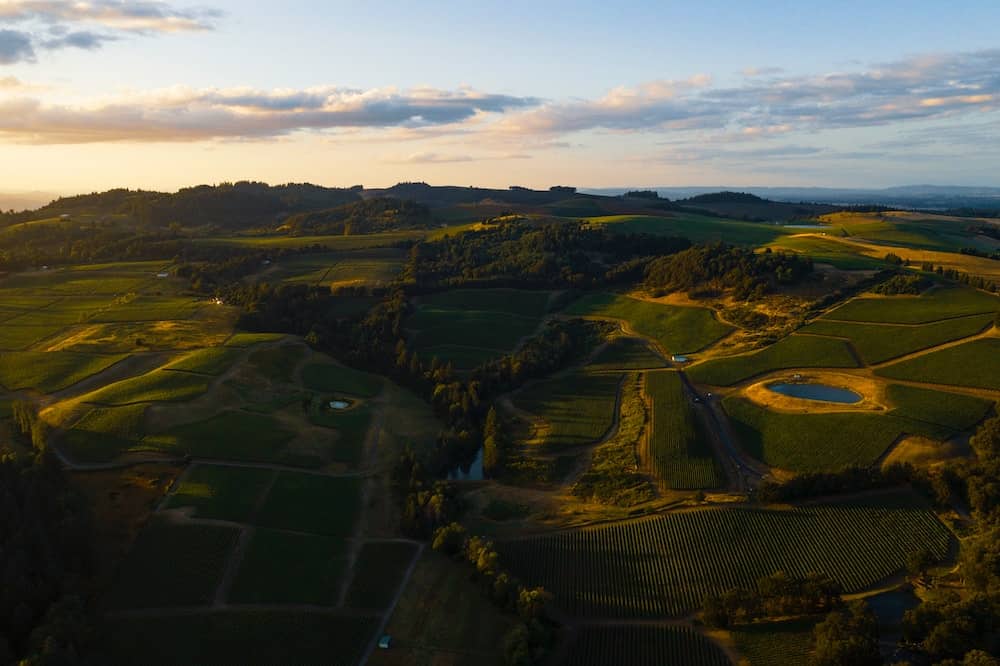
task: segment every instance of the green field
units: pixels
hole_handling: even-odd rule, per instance
[[[417,551],[416,544],[401,542],[373,542],[363,544],[355,566],[354,576],[346,596],[345,605],[350,608],[383,611],[389,606],[403,580],[403,578]]]
[[[264,277],[269,282],[278,282],[320,284],[348,281],[352,282],[381,283],[391,281],[403,267],[406,257],[405,250],[394,248],[376,248],[337,252],[301,254],[282,258],[276,261],[266,270]]]
[[[663,368],[666,364],[663,358],[651,350],[646,342],[636,338],[624,337],[612,339],[594,358],[587,367],[593,370],[622,370]]]
[[[96,323],[103,323],[137,321],[152,321],[186,319],[192,316],[200,304],[196,299],[184,297],[168,297],[148,296],[142,295],[123,303],[116,304],[102,310],[93,316],[90,320]]]
[[[706,433],[683,389],[683,385],[679,374],[673,371],[647,372],[646,379],[646,392],[652,403],[652,431],[650,437],[650,450],[653,468],[657,476],[668,488],[681,489],[715,488],[725,485],[725,478],[715,459]]]
[[[863,297],[854,299],[827,314],[825,318],[835,320],[907,324],[917,324],[976,314],[991,313],[1000,310],[1000,298],[968,288],[956,286],[938,286],[918,296]]]
[[[165,366],[163,369],[191,372],[215,376],[220,375],[230,368],[244,351],[235,347],[214,347],[194,351],[189,353]]]
[[[252,352],[248,358],[249,364],[262,375],[270,379],[285,383],[293,383],[295,369],[299,363],[306,355],[306,348],[300,344],[287,344],[279,346],[264,348]]]
[[[267,498],[259,510],[257,521],[260,526],[276,529],[343,537],[352,536],[360,510],[360,494],[361,480],[356,477],[335,477],[287,472],[280,472]]]
[[[369,398],[376,396],[382,388],[383,380],[376,375],[356,370],[348,367],[326,363],[309,363],[302,368],[302,383],[307,389],[327,393],[340,393]]]
[[[268,469],[232,467],[213,465],[194,465],[183,477],[176,490],[165,503],[164,509],[191,508],[193,517],[246,523],[275,473]]]
[[[331,459],[335,462],[340,462],[355,466],[361,462],[363,455],[365,441],[372,421],[372,411],[366,406],[357,406],[347,410],[337,410],[331,409],[321,410],[314,408],[310,411],[309,418],[312,423],[337,430],[338,435],[331,454]]]
[[[425,549],[392,615],[386,630],[393,638],[392,650],[376,650],[369,661],[370,666],[397,666],[401,664],[426,663],[458,666],[463,658],[485,666],[502,666],[506,663],[502,656],[503,638],[515,621],[513,616],[498,609],[461,567],[442,554]]]
[[[621,374],[578,372],[558,378],[543,381],[515,395],[513,400],[517,406],[542,419],[545,425],[542,444],[547,448],[561,448],[593,443],[602,438],[613,424],[618,391],[622,378]]]
[[[957,432],[968,431],[981,421],[995,405],[994,401],[967,395],[944,392],[901,385],[890,385],[887,391],[888,397],[894,406],[890,414],[909,420],[913,423],[926,425],[927,429],[923,434],[941,439],[949,437]]]
[[[809,256],[816,262],[829,264],[841,270],[878,270],[886,267],[886,263],[882,260],[864,255],[858,247],[838,241],[834,238],[823,238],[810,235],[808,236],[785,236],[778,239],[769,246],[775,250],[785,250]]]
[[[331,606],[336,604],[347,556],[347,542],[338,537],[292,533],[257,528],[253,535],[229,594],[229,603],[286,603]]]
[[[205,393],[209,387],[210,379],[193,373],[175,372],[159,369],[142,375],[112,383],[87,394],[83,398],[84,402],[112,406],[158,401],[169,402],[180,402],[192,400]]]
[[[731,662],[722,649],[709,639],[692,628],[685,626],[674,626],[624,625],[614,626],[584,625],[580,629],[574,641],[560,664],[567,666],[610,666],[618,664],[633,666],[661,666],[673,664],[688,666],[731,666]]]
[[[544,585],[568,614],[578,617],[653,617],[684,614],[699,607],[707,595],[718,594],[733,587],[754,587],[760,578],[780,570],[797,577],[814,571],[832,576],[849,593],[863,590],[904,568],[907,555],[926,548],[937,559],[945,558],[951,544],[951,534],[913,492],[901,490],[845,501],[783,509],[749,508],[713,509],[669,514],[647,519],[537,537],[499,541],[497,545],[503,564],[528,585]]]
[[[455,289],[425,296],[420,299],[420,306],[430,309],[445,309],[466,311],[473,310],[500,312],[531,318],[540,318],[546,314],[552,291],[536,291],[517,289],[496,288],[494,289]]]
[[[993,324],[994,314],[985,314],[947,320],[923,325],[894,325],[832,321],[821,319],[802,329],[800,332],[849,339],[867,364],[873,364],[977,334]]]
[[[145,435],[144,418],[148,405],[144,404],[116,407],[93,407],[87,412],[68,430],[63,434],[62,449],[68,452],[71,458],[80,462],[93,463],[108,462],[135,448]]]
[[[458,289],[431,294],[421,298],[414,313],[406,319],[405,326],[411,335],[415,351],[425,360],[434,357],[459,369],[470,369],[512,351],[522,339],[534,334],[547,310],[551,292],[498,288],[494,289]]]
[[[256,248],[299,248],[319,246],[338,251],[350,251],[393,246],[403,242],[419,240],[428,233],[423,230],[406,230],[358,235],[292,236],[238,236],[195,239],[195,242],[200,244]]]
[[[643,215],[618,215],[594,217],[587,219],[589,223],[603,226],[611,231],[619,233],[639,233],[670,236],[682,236],[696,243],[720,241],[733,244],[757,246],[769,243],[796,230],[770,224],[741,221],[700,215],[689,213],[678,213],[665,216]]]
[[[276,342],[286,337],[284,334],[276,333],[236,333],[225,342],[225,346],[230,347],[248,347],[263,343]]]
[[[63,329],[63,325],[33,325],[5,322],[0,328],[0,350],[11,351],[23,350],[44,339],[54,335]]]
[[[836,368],[857,367],[857,363],[848,346],[844,341],[814,336],[792,335],[760,351],[749,354],[717,358],[692,366],[688,371],[688,376],[696,383],[720,386],[729,386],[761,374],[783,369],[832,367]]]
[[[378,625],[378,619],[351,615],[299,611],[261,610],[227,610],[192,614],[158,615],[154,617],[118,617],[107,620],[103,633],[110,662],[117,665],[176,666],[183,664],[253,664],[261,666],[353,666],[358,662]]]
[[[155,519],[142,531],[118,572],[115,580],[105,599],[106,605],[114,609],[153,608],[211,604],[228,558],[240,531],[234,527],[181,524],[174,524],[162,519]]]
[[[9,390],[34,389],[43,393],[51,393],[72,385],[102,371],[125,358],[125,355],[108,355],[104,356],[69,352],[0,352],[0,385]]]
[[[594,316],[624,320],[638,333],[659,343],[666,352],[673,354],[697,352],[730,333],[732,328],[718,321],[710,310],[703,308],[674,306],[639,300],[624,296],[607,293],[598,293],[585,296],[568,307],[563,314],[574,316]]]
[[[813,630],[817,622],[814,618],[743,625],[732,631],[732,635],[741,654],[748,659],[750,666],[770,666],[776,664],[784,666],[808,666],[813,639]]]
[[[278,462],[284,460],[284,447],[296,435],[292,431],[285,429],[279,421],[269,416],[242,411],[227,411],[203,421],[175,426],[164,432],[147,435],[142,442],[142,447],[175,455],[188,455],[198,458],[214,458],[237,461]]]
[[[878,369],[875,374],[894,379],[925,382],[936,384],[960,386],[1000,390],[1000,338],[983,338],[907,360]]]
[[[909,422],[886,414],[870,412],[848,412],[801,414],[780,413],[771,411],[743,398],[732,396],[724,400],[723,404],[741,441],[744,450],[751,456],[771,466],[799,472],[833,471],[849,466],[874,464],[904,432],[916,430]]]

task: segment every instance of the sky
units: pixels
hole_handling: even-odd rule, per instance
[[[545,1],[328,1],[236,2],[0,0],[0,191],[74,193],[121,187],[168,190],[201,183],[248,180],[376,187],[415,180],[438,184],[547,187],[556,184],[590,187],[717,185],[872,187],[912,184],[1000,186],[1000,4],[995,0],[759,1],[723,0],[636,2]]]

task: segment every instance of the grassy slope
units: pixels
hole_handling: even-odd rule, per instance
[[[866,363],[873,364],[980,333],[993,323],[992,313],[916,326],[872,324],[819,320],[802,329],[802,332],[850,339]]]
[[[599,293],[585,296],[568,307],[563,314],[575,316],[597,316],[626,320],[636,332],[658,342],[669,353],[690,353],[700,350],[729,333],[732,328],[716,320],[711,311],[703,308],[673,306],[639,300],[609,293]]]
[[[34,389],[44,393],[51,393],[72,385],[97,373],[124,359],[126,355],[101,355],[81,354],[70,352],[8,352],[0,354],[0,385],[10,390]]]
[[[714,359],[692,366],[687,373],[693,381],[709,385],[728,386],[764,373],[782,369],[816,367],[856,367],[857,363],[845,342],[823,337],[792,335],[760,351],[749,354]]]
[[[166,502],[165,509],[194,508],[193,516],[199,518],[246,522],[262,493],[269,483],[273,475],[272,470],[208,465],[197,465],[187,473],[175,492]]]
[[[1000,298],[979,291],[957,286],[940,286],[918,296],[869,297],[856,298],[827,314],[826,319],[850,321],[910,324],[926,323],[956,317],[1000,311]]]
[[[545,433],[543,444],[547,447],[558,448],[591,443],[600,439],[612,425],[618,387],[621,380],[621,375],[580,372],[539,383],[520,393],[514,398],[517,406],[543,419],[549,427]]]
[[[1000,338],[984,338],[900,362],[877,370],[875,374],[894,379],[919,381],[937,384],[984,388],[996,390],[1000,390]]]

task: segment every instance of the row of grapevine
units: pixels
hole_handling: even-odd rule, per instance
[[[720,593],[734,586],[753,587],[760,578],[782,570],[795,577],[818,571],[836,579],[847,592],[860,591],[903,569],[908,555],[924,549],[940,560],[947,555],[951,534],[911,491],[897,491],[860,500],[787,509],[729,508],[669,514],[643,520],[498,543],[504,565],[531,585],[542,585],[555,594],[557,602],[568,614],[580,617],[626,618],[682,615],[699,607],[708,594]]]
[[[672,370],[646,373],[646,392],[652,402],[651,454],[654,471],[667,487],[677,489],[713,488],[724,485],[725,479],[708,443],[707,434],[698,419],[684,391],[680,375]]]
[[[723,651],[708,638],[688,626],[619,625],[615,626],[583,626],[562,663],[574,666],[609,666],[623,664],[634,666],[662,666],[668,664],[683,664],[687,666],[730,666],[731,662]]]

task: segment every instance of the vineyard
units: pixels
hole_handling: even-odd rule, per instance
[[[898,491],[852,501],[785,509],[716,509],[664,515],[650,519],[497,543],[503,563],[530,585],[543,585],[555,595],[558,604],[570,615],[586,617],[642,617],[683,614],[699,607],[706,596],[737,586],[753,587],[758,579],[780,570],[797,577],[814,571],[829,574],[849,592],[860,591],[903,569],[908,554],[925,549],[938,559],[946,557],[951,541],[950,533],[910,491]]]
[[[562,663],[574,666],[603,666],[609,664],[627,664],[637,666],[659,666],[665,664],[683,664],[687,666],[729,666],[730,662],[725,653],[710,640],[690,627],[682,626],[594,626],[582,628]]]
[[[681,489],[713,488],[724,485],[724,478],[706,440],[707,434],[694,412],[685,394],[680,376],[675,371],[648,372],[646,382],[646,391],[652,402],[652,421],[651,450],[652,464],[656,475],[668,488]]]

